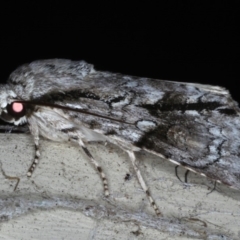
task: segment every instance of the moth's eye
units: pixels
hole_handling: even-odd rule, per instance
[[[18,113],[22,112],[23,108],[23,104],[21,103],[15,102],[13,103],[12,104],[12,110],[17,113]]]
[[[7,108],[8,114],[14,117],[19,117],[17,118],[24,116],[26,112],[26,110],[23,104],[18,102],[13,102],[7,106]]]

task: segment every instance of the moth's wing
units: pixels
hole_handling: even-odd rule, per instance
[[[180,83],[127,76],[105,72],[94,71],[91,65],[84,62],[75,62],[57,59],[40,61],[21,67],[11,74],[9,83],[20,98],[28,100],[39,100],[68,107],[68,109],[62,109],[63,114],[67,114],[71,122],[101,134],[123,147],[137,146],[186,166],[209,177],[240,189],[240,178],[239,174],[240,164],[239,157],[240,133],[239,128],[240,124],[239,109],[237,105],[232,99],[227,90],[223,88],[192,83]],[[89,114],[85,114],[75,109],[83,109],[109,118],[103,118]],[[55,111],[54,107],[49,107],[51,111]]]
[[[104,115],[113,116],[123,121],[122,123],[112,121],[91,116],[85,116],[81,121],[89,124],[94,129],[122,144],[124,142],[147,150],[164,157],[215,180],[217,180],[234,187],[240,189],[240,118],[239,109],[236,102],[232,99],[228,91],[224,88],[197,84],[189,84],[123,76],[112,74],[113,79],[118,79],[114,84],[111,78],[104,78],[104,88],[108,94],[111,90],[114,94],[114,98],[108,99],[111,94],[102,95],[100,88],[92,89],[93,96],[101,96],[100,99],[95,99],[88,98],[84,99],[98,112]],[[97,78],[103,78],[99,72]],[[125,124],[124,121],[129,122],[133,124]]]
[[[182,165],[192,170],[207,176],[208,177],[234,187],[240,189],[240,121],[239,114],[233,115],[224,114],[217,111],[211,111],[199,114],[191,114],[186,111],[184,114],[176,112],[172,112],[164,118],[168,124],[160,125],[155,129],[145,134],[137,144],[138,146],[142,147],[151,152],[159,154],[177,164]]]
[[[144,133],[140,140],[135,143],[137,146],[142,147],[149,151],[160,155],[176,163],[187,167],[208,177],[222,182],[230,186],[240,189],[240,116],[239,109],[236,102],[232,99],[228,91],[220,87],[215,87],[198,84],[188,84],[174,83],[169,83],[165,93],[155,104],[138,104],[142,111],[147,110],[150,117],[155,117],[156,127]],[[168,88],[172,85],[173,90]]]

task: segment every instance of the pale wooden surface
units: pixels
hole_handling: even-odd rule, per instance
[[[218,191],[206,195],[210,191],[207,186],[213,187],[212,183],[208,180],[191,173],[187,179],[192,185],[185,187],[176,177],[174,171],[174,165],[155,156],[145,153],[137,154],[144,177],[149,186],[152,194],[163,215],[160,219],[156,217],[137,181],[127,155],[120,149],[111,145],[106,147],[101,144],[92,144],[88,147],[94,157],[98,158],[108,178],[111,193],[110,202],[104,199],[101,180],[79,147],[66,144],[50,142],[45,140],[41,142],[41,161],[31,179],[27,179],[26,172],[32,160],[34,148],[31,136],[26,134],[0,134],[0,156],[1,168],[8,176],[17,176],[21,178],[17,191],[13,192],[15,182],[5,178],[0,171],[0,239],[42,239],[46,240],[61,239],[67,240],[78,239],[180,239],[240,239],[240,192],[221,185],[216,186]],[[185,169],[179,169],[179,176],[183,179]],[[124,179],[128,172],[131,176],[130,181]]]

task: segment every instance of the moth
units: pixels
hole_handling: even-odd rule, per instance
[[[4,121],[18,125],[27,123],[35,144],[35,157],[26,175],[30,178],[39,161],[40,156],[39,145],[39,138],[42,137],[50,140],[63,142],[72,141],[78,143],[102,179],[105,196],[109,197],[109,189],[106,175],[96,159],[87,148],[88,142],[110,142],[118,146],[128,153],[130,159],[139,182],[155,212],[159,215],[160,211],[151,195],[148,187],[139,169],[137,160],[134,152],[144,150],[157,155],[187,169],[240,190],[240,118],[238,105],[231,97],[228,91],[222,87],[189,83],[176,82],[129,76],[121,74],[94,70],[93,65],[89,64],[84,61],[74,61],[62,59],[38,60],[21,66],[12,73],[5,85],[0,85],[0,116]]]

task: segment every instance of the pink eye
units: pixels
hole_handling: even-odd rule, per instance
[[[17,119],[18,118],[19,118],[25,115],[26,113],[25,105],[23,103],[17,102],[13,102],[7,106],[7,111],[9,115]]]
[[[24,110],[22,109],[24,108],[22,103],[14,102],[13,102],[11,106],[12,107],[12,111],[16,113],[19,113]]]

